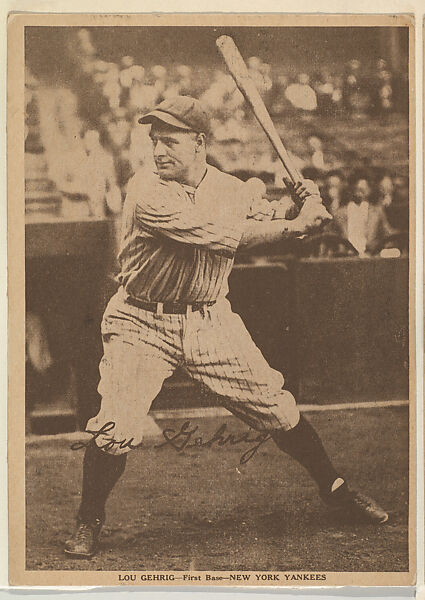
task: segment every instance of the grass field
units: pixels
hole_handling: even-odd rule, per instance
[[[181,454],[169,446],[161,448],[150,447],[133,452],[129,457],[126,473],[111,496],[99,554],[93,560],[70,560],[63,555],[62,543],[73,530],[75,513],[79,502],[82,451],[71,451],[69,440],[33,442],[27,449],[27,570],[182,570],[377,571],[408,571],[408,414],[406,408],[331,411],[311,414],[309,418],[317,428],[340,471],[348,477],[353,486],[375,497],[390,513],[390,521],[382,527],[336,522],[317,497],[315,486],[300,466],[267,441],[245,465],[239,465],[240,456],[251,445],[185,449]],[[191,424],[200,426],[197,432],[206,441],[224,422],[231,433],[242,432],[246,428],[233,417],[225,418],[192,419]],[[179,429],[183,421],[161,421],[159,426]]]

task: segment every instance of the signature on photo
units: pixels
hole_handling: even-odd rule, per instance
[[[199,425],[192,425],[191,420],[186,420],[179,428],[168,427],[162,431],[163,441],[153,447],[157,449],[169,446],[179,453],[189,448],[208,449],[215,447],[236,447],[246,445],[250,446],[241,454],[239,464],[246,464],[257,452],[260,447],[272,437],[268,432],[257,432],[249,430],[238,433],[233,433],[229,431],[226,424],[221,424],[212,435],[205,436],[199,429]],[[90,430],[91,439],[87,441],[78,441],[71,445],[71,450],[78,450],[87,447],[92,441],[105,435],[109,437],[115,426],[115,422],[109,421],[96,431]],[[119,440],[113,438],[98,446],[107,451],[117,446],[121,449],[134,449],[141,445],[133,445],[134,438]]]

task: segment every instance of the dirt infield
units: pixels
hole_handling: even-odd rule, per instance
[[[255,444],[249,443],[186,449],[180,453],[170,446],[137,450],[130,455],[126,472],[110,499],[108,506],[108,520],[103,532],[100,554],[91,560],[69,560],[63,555],[62,544],[73,529],[75,512],[79,502],[82,451],[70,451],[70,441],[34,442],[27,449],[27,570],[179,570],[408,571],[407,526],[408,504],[408,416],[406,408],[334,411],[312,414],[308,417],[317,428],[337,465],[355,487],[375,497],[390,513],[390,522],[382,527],[337,523],[318,499],[314,485],[301,467],[277,449],[270,440],[261,445],[253,457],[244,465],[239,465],[241,455]],[[232,418],[191,419],[191,426],[199,425],[196,435],[208,441],[221,425],[226,424],[228,433],[244,432],[246,426]],[[184,420],[160,421],[160,426],[179,430]]]

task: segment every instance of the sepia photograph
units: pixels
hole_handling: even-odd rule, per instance
[[[17,14],[9,17],[8,124],[10,354],[9,422],[10,582],[15,585],[209,585],[234,586],[414,585],[415,579],[415,541],[414,200],[414,23],[408,15],[77,15]]]

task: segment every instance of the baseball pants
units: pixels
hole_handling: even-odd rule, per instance
[[[127,304],[125,290],[121,287],[109,302],[102,321],[102,335],[104,354],[100,364],[100,381],[98,389],[102,399],[99,413],[87,423],[86,430],[94,433],[104,428],[109,430],[95,437],[97,445],[112,454],[121,454],[142,443],[144,423],[152,402],[160,391],[164,381],[180,366],[195,380],[202,382],[221,397],[223,406],[254,429],[261,431],[290,430],[299,422],[299,412],[293,395],[282,388],[284,381],[283,375],[270,367],[253,341],[239,316],[232,312],[229,301],[224,298],[204,310],[182,314],[158,314]],[[107,423],[115,424],[106,428]]]

